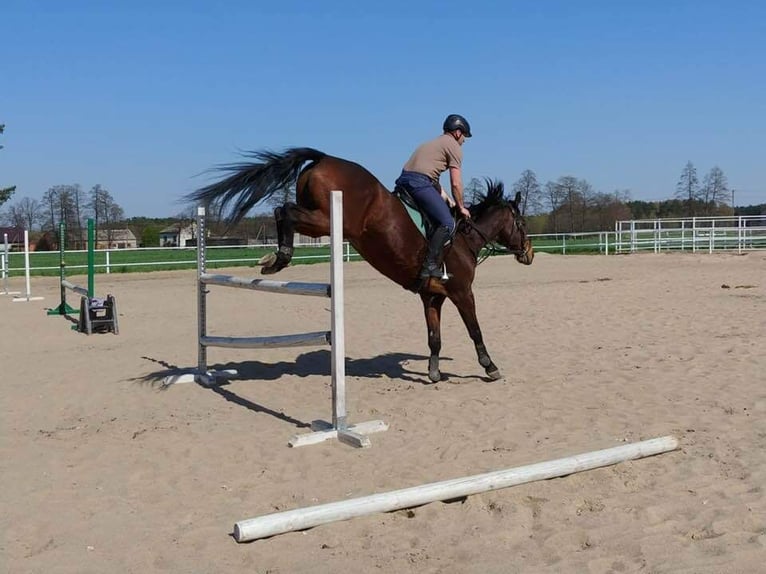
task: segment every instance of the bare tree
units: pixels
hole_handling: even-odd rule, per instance
[[[601,231],[605,231],[614,229],[615,221],[623,219],[631,219],[631,213],[629,208],[624,203],[630,199],[628,191],[617,191],[613,193],[595,193],[589,201],[589,206],[588,210],[589,216],[587,224],[588,229],[595,229]]]
[[[696,169],[690,160],[683,169],[679,180],[677,184],[675,197],[687,203],[687,214],[693,216],[695,209],[695,203],[699,198],[699,182]]]
[[[43,196],[45,214],[43,227],[55,232],[60,222],[64,222],[67,229],[67,244],[77,249],[84,243],[82,223],[80,216],[80,208],[81,192],[79,184],[72,185],[57,185],[50,188]]]
[[[41,216],[41,204],[36,200],[26,197],[9,206],[8,219],[14,227],[22,227],[31,231],[34,227],[39,221]]]
[[[111,245],[115,235],[115,231],[117,230],[117,225],[124,221],[125,217],[123,208],[114,202],[110,204],[106,214],[106,220],[105,222],[107,239],[108,245]]]
[[[522,172],[520,178],[512,185],[512,191],[514,195],[519,192],[521,193],[521,212],[524,214],[528,213],[533,214],[539,213],[542,209],[542,196],[541,187],[537,180],[536,173],[528,168]]]
[[[486,191],[485,186],[480,179],[473,177],[465,187],[464,190],[464,197],[465,203],[472,205],[478,203],[485,192]]]
[[[55,186],[47,190],[44,194],[42,200],[43,205],[42,210],[44,215],[42,225],[44,230],[55,231],[57,224],[56,214],[58,213],[56,207],[58,203],[58,191]]]
[[[578,208],[580,212],[580,219],[579,231],[586,231],[586,218],[591,207],[591,204],[595,195],[595,191],[592,185],[585,179],[579,179],[577,186],[577,194]]]
[[[575,215],[578,205],[579,181],[574,176],[562,176],[557,180],[556,185],[559,189],[559,193],[562,198],[567,211],[569,232],[575,231]]]
[[[111,245],[114,235],[116,225],[124,220],[124,211],[116,202],[110,192],[97,183],[89,192],[89,200],[87,204],[88,212],[93,216],[97,235],[99,229],[104,229],[107,243]]]
[[[718,166],[714,166],[703,178],[703,184],[701,190],[701,196],[706,208],[713,212],[719,204],[728,204],[731,198],[729,189],[727,179],[724,173]]]
[[[99,184],[95,184],[88,193],[89,198],[86,206],[89,216],[93,217],[95,228],[98,229],[100,225],[107,218],[106,214],[109,204],[113,201],[110,193]]]
[[[558,233],[559,229],[558,225],[559,221],[558,215],[561,207],[565,201],[562,188],[555,182],[549,180],[545,185],[545,199],[550,212],[552,227],[554,233]]]
[[[276,191],[267,201],[266,205],[274,209],[282,206],[286,203],[294,203],[296,200],[296,188],[294,184],[292,184]]]

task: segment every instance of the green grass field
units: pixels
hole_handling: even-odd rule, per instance
[[[95,251],[95,273],[106,273],[108,262],[109,273],[125,273],[175,270],[196,268],[196,248],[181,249],[158,248],[152,249]],[[271,247],[208,247],[207,269],[242,266],[253,266],[258,259],[275,249]],[[590,236],[564,239],[543,238],[537,237],[532,240],[537,251],[561,254],[564,247],[567,254],[599,253],[598,237]],[[56,252],[30,252],[30,273],[34,276],[58,276],[60,267],[60,254]],[[330,246],[296,247],[292,264],[311,264],[330,260]],[[64,256],[68,277],[87,274],[87,251],[68,251]],[[9,277],[24,275],[24,254],[12,251],[9,256]],[[354,250],[347,251],[352,260],[361,258]]]
[[[114,250],[108,252],[109,273],[147,272],[196,268],[196,249],[158,249]],[[273,251],[273,247],[214,247],[208,248],[207,259],[207,269],[239,266],[251,266],[261,257]],[[58,276],[60,268],[60,252],[32,252],[30,256],[31,276]],[[293,264],[309,264],[330,260],[330,250],[328,246],[321,247],[296,247]],[[87,275],[87,253],[83,251],[70,251],[65,254],[67,276]],[[12,252],[9,256],[9,276],[19,276],[24,274],[24,253]],[[105,273],[107,268],[107,253],[103,251],[95,251],[95,273]],[[358,258],[357,254],[352,250],[350,256]]]

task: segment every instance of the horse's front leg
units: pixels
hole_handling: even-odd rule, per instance
[[[278,251],[262,258],[259,262],[263,266],[261,274],[273,274],[288,266],[293,256],[294,246],[294,234],[297,232],[314,237],[330,234],[330,224],[328,216],[319,210],[309,210],[292,203],[287,203],[283,206],[276,208],[274,212],[277,230]]]
[[[445,300],[445,295],[421,294],[424,307],[425,316],[428,332],[428,343],[430,351],[428,370],[429,379],[433,382],[437,382],[441,380],[441,375],[439,367],[439,355],[441,348],[440,326],[441,312],[442,306]]]
[[[502,376],[498,368],[491,359],[484,344],[482,335],[476,315],[474,295],[469,290],[468,292],[452,298],[467,329],[470,337],[474,343],[480,365],[485,368],[486,374],[493,380],[499,380]]]

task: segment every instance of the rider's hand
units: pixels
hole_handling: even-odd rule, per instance
[[[465,218],[470,219],[471,217],[469,210],[464,206],[461,206],[459,209],[460,212]]]
[[[456,204],[454,200],[447,194],[443,191],[442,190],[441,195],[443,199],[448,205],[450,209],[454,208]]]

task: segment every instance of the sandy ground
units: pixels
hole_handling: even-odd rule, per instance
[[[294,450],[286,446],[289,437],[330,414],[330,354],[327,348],[260,350],[210,349],[211,366],[239,369],[241,377],[218,389],[186,384],[162,389],[163,376],[196,364],[196,293],[194,271],[96,277],[96,294],[117,296],[121,333],[88,336],[72,331],[66,318],[46,316],[45,309],[58,304],[57,279],[33,279],[32,292],[45,300],[19,303],[0,297],[2,393],[0,571],[10,573],[338,573],[389,573],[638,572],[731,573],[764,572],[766,544],[766,253],[741,255],[538,256],[531,268],[518,265],[508,256],[481,265],[475,286],[479,316],[489,351],[505,378],[488,383],[455,309],[447,302],[443,319],[443,382],[428,385],[426,332],[419,299],[381,277],[364,262],[346,264],[347,385],[350,421],[385,420],[391,429],[372,437],[372,449],[354,449],[334,441]],[[242,545],[230,536],[235,521],[274,512],[558,458],[669,434],[682,440],[678,451],[561,478],[390,513],[371,515]],[[211,287],[209,334],[240,336],[323,330],[329,326],[328,300]],[[278,279],[327,281],[328,264],[288,268]],[[231,274],[253,276],[256,270],[239,268]]]

